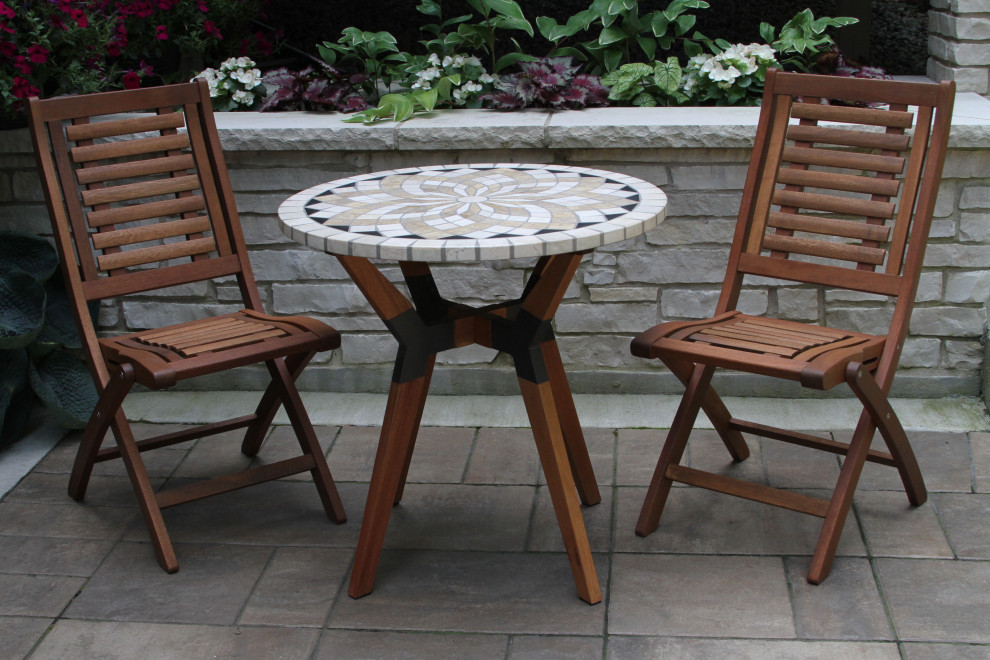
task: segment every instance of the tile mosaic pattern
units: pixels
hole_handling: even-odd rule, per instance
[[[383,171],[341,179],[315,186],[290,197],[278,209],[283,232],[296,241],[330,253],[384,259],[444,262],[532,257],[591,249],[637,236],[655,227],[664,217],[667,196],[652,184],[623,174],[579,167],[531,164],[474,164],[437,166]]]

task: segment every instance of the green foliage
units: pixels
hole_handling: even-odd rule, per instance
[[[624,64],[633,63],[641,59],[653,61],[659,52],[670,52],[676,43],[680,41],[689,54],[701,51],[698,42],[711,43],[708,38],[696,31],[689,35],[698,18],[688,10],[709,8],[709,4],[703,0],[674,0],[664,9],[640,16],[638,0],[594,0],[589,8],[574,15],[563,26],[550,17],[539,17],[536,22],[542,35],[557,46],[553,54],[573,56],[591,62],[590,72],[600,74],[614,71]],[[566,40],[578,34],[598,29],[598,35],[575,46],[565,46]]]
[[[522,32],[531,37],[535,34],[532,25],[526,18],[520,5],[513,0],[464,0],[473,13],[459,16],[437,24],[433,23],[423,26],[423,30],[435,38],[421,42],[430,53],[435,53],[441,56],[450,55],[458,51],[471,51],[485,54],[490,59],[490,71],[499,72],[515,62],[535,60],[533,56],[522,53],[518,42],[511,40],[516,50],[499,56],[497,49],[497,36],[499,32],[512,31]],[[416,9],[426,15],[442,19],[441,7],[436,0],[422,0]]]
[[[450,101],[452,87],[460,84],[460,78],[457,74],[450,76],[443,76],[436,81],[431,88],[401,93],[392,93],[381,96],[378,107],[354,114],[343,121],[350,123],[372,124],[385,119],[389,119],[399,122],[404,121],[418,112],[431,112],[438,103]]]
[[[97,394],[89,373],[79,355],[81,345],[68,299],[55,272],[59,263],[54,249],[41,237],[15,232],[0,232],[0,445],[16,439],[22,428],[35,393],[45,404],[54,418],[68,428],[84,428],[97,399]]]
[[[760,36],[778,52],[778,58],[785,67],[806,72],[810,71],[815,60],[820,54],[830,49],[834,44],[832,37],[824,32],[830,27],[840,27],[857,23],[858,19],[850,17],[823,17],[815,19],[811,9],[805,9],[797,14],[784,25],[776,37],[774,27],[766,23],[760,23]]]
[[[366,97],[373,100],[378,98],[381,90],[390,90],[394,80],[403,75],[398,67],[409,61],[409,54],[399,51],[395,37],[386,31],[375,32],[363,31],[353,27],[343,29],[341,38],[336,42],[325,41],[318,48],[321,58],[331,66],[338,64],[355,66],[368,77],[360,84]]]
[[[687,102],[688,98],[680,89],[683,72],[676,56],[669,56],[666,62],[657,61],[653,65],[642,63],[633,63],[625,64],[602,77],[602,83],[610,88],[609,99],[643,107],[678,105]]]

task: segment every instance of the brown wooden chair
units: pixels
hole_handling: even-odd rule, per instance
[[[216,130],[206,82],[42,100],[30,99],[29,107],[32,135],[63,272],[90,368],[101,397],[85,430],[70,479],[69,494],[78,501],[84,497],[94,463],[122,457],[163,569],[175,572],[179,566],[160,511],[164,508],[309,470],[328,517],[343,523],[346,515],[321,449],[293,381],[317,352],[340,347],[339,333],[326,324],[305,317],[273,317],[264,313],[252,272]],[[273,378],[253,414],[137,442],[120,406],[135,382],[157,391],[188,378],[263,361]],[[139,452],[240,428],[246,429],[241,451],[251,457],[257,453],[280,405],[284,405],[301,448],[301,456],[155,493]],[[231,275],[236,279],[245,309],[209,318],[107,338],[97,337],[87,304],[108,298]],[[100,448],[109,427],[114,432],[117,446]],[[124,117],[100,117],[113,113],[143,113]]]
[[[921,473],[902,426],[887,399],[908,326],[944,161],[954,97],[954,83],[929,84],[843,78],[769,71],[759,122],[726,274],[714,319],[663,323],[637,336],[630,347],[635,356],[660,359],[687,386],[662,450],[635,529],[641,537],[655,530],[674,480],[825,518],[807,580],[817,584],[827,577],[865,460],[898,468],[911,505],[922,505],[927,496]],[[797,381],[806,388],[825,390],[845,381],[864,406],[850,445],[732,417],[710,384],[717,367]],[[735,461],[746,459],[749,453],[741,432],[792,443],[846,456],[830,501],[685,467],[679,464],[699,409],[704,409]],[[888,333],[876,335],[743,314],[735,309],[746,274],[884,295],[895,299]],[[880,430],[890,453],[869,449],[876,429]],[[841,99],[847,105],[823,104],[822,99]]]

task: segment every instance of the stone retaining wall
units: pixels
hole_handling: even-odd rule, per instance
[[[302,388],[338,391],[386,391],[396,344],[335,260],[283,238],[273,214],[287,195],[325,180],[386,168],[455,162],[547,162],[597,167],[631,174],[659,185],[669,196],[669,219],[644,237],[599,249],[586,257],[557,315],[555,328],[574,391],[618,393],[679,392],[681,387],[660,365],[631,357],[628,348],[630,337],[658,321],[706,316],[714,309],[730,243],[758,112],[755,108],[621,109],[561,112],[451,111],[430,118],[368,127],[343,124],[336,115],[230,113],[217,116],[257,280],[269,312],[310,314],[327,320],[343,333],[343,349],[318,357],[302,378]],[[952,141],[920,289],[894,392],[901,396],[979,395],[990,276],[990,102],[975,94],[962,94],[958,101]],[[875,330],[891,311],[884,298],[750,278],[740,304],[745,312]],[[110,332],[157,326],[234,308],[237,292],[231,281],[184,286],[103,306],[100,329]],[[0,133],[0,228],[51,234],[26,130]],[[441,356],[431,391],[438,393],[516,393],[515,377],[508,359],[482,347],[469,347]],[[483,304],[517,297],[533,261],[443,265],[435,268],[440,291],[463,302]],[[725,375],[720,383],[725,394],[758,395],[784,391],[800,397],[801,391],[745,375]],[[196,388],[260,388],[267,378],[259,370],[243,369],[233,378],[198,380]],[[388,276],[398,281],[398,267],[391,267]]]

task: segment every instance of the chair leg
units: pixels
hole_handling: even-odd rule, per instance
[[[558,413],[568,457],[580,499],[584,505],[589,506],[600,503],[601,497],[582,430],[556,341],[547,341],[540,346],[548,374],[551,389]]]
[[[700,365],[695,365],[688,381],[686,391],[682,398],[663,447],[637,522],[635,533],[640,536],[647,536],[656,530],[673,482],[667,475],[668,468],[679,463],[682,457],[690,434],[714,373],[715,367]]]
[[[289,368],[283,358],[265,362],[277,389],[277,398],[284,402],[286,411],[303,453],[313,458],[314,466],[311,471],[325,510],[329,518],[338,524],[346,521],[346,514],[344,508],[312,425],[295,385]]]
[[[278,410],[282,403],[276,383],[274,379],[267,388],[257,406],[255,412],[256,418],[249,426],[243,438],[241,452],[247,456],[252,457],[257,455]],[[306,366],[315,355],[315,351],[302,354],[298,354],[287,357],[285,361],[292,383],[296,380]]]
[[[895,462],[910,503],[914,506],[921,506],[927,499],[927,492],[919,465],[900,421],[888,400],[868,371],[860,365],[854,363],[846,375],[849,385],[862,403],[880,432]]]
[[[731,415],[714,389],[710,385],[704,395],[701,406],[735,462],[739,462],[749,457],[750,452],[745,440],[740,432],[729,425]],[[662,361],[686,387],[692,375],[693,363],[664,357]]]
[[[419,391],[420,400],[415,410],[415,416],[411,423],[410,433],[402,468],[396,490],[394,501],[396,505],[400,503],[404,490],[421,421],[436,359],[436,354],[432,354],[426,358],[425,372],[423,376],[424,381]]]
[[[115,415],[127,394],[133,386],[135,381],[133,369],[127,365],[119,373],[111,376],[101,395],[84,431],[82,440],[78,449],[69,481],[68,492],[73,499],[79,501],[84,498],[99,449],[106,434],[114,420]]]

